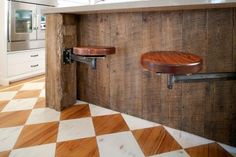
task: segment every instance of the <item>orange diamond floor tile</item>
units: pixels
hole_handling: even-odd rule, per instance
[[[192,157],[233,157],[233,156],[223,149],[219,144],[215,143],[209,143],[211,144],[202,145],[186,149],[185,149],[188,154]]]
[[[160,126],[156,127],[150,128],[135,130],[134,129],[133,134],[141,148],[146,156],[150,156],[155,154],[159,154],[176,150],[182,149],[181,147],[173,137],[166,131],[164,127]]]
[[[46,106],[45,98],[44,97],[40,97],[40,99],[39,97],[34,107],[35,108],[45,108]]]
[[[57,143],[56,153],[56,157],[92,157],[99,157],[99,154],[96,139],[95,137],[90,137],[92,138],[87,138],[76,140],[69,141]]]
[[[111,115],[101,116],[93,117],[93,122],[96,134],[97,135],[109,134],[119,132],[126,131],[130,130],[129,129],[126,123],[123,118],[120,114],[113,114],[115,115]]]
[[[9,101],[0,101],[0,111],[2,111],[2,110],[6,105]]]
[[[63,120],[74,119],[78,118],[89,117],[91,116],[90,111],[88,103],[87,105],[77,105],[70,107],[66,109],[61,112],[61,118],[59,119]]]
[[[29,90],[25,91],[17,91],[19,92],[15,95],[14,99],[30,98],[34,97],[38,97],[40,94],[41,90]]]
[[[3,151],[5,152],[0,152],[0,157],[8,157],[10,153],[10,151]]]
[[[0,128],[14,127],[15,126],[24,125],[28,118],[31,112],[31,110],[23,110],[21,111],[5,112],[1,112],[0,115]]]
[[[24,127],[16,143],[14,148],[19,148],[33,146],[38,145],[51,143],[55,143],[56,141],[58,130],[58,122],[49,122],[51,123],[47,123],[28,125],[24,126]]]

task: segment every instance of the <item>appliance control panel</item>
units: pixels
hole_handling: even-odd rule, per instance
[[[45,22],[41,22],[40,28],[41,30],[45,30],[46,29],[46,25]]]

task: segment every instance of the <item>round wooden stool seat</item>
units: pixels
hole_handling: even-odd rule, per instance
[[[201,57],[190,53],[179,52],[175,51],[157,51],[155,52],[148,52],[142,55],[141,58],[141,64],[145,69],[158,73],[180,74],[190,74],[199,72],[202,68],[203,64],[203,61]]]
[[[89,57],[104,56],[114,54],[115,54],[115,47],[110,47],[94,46],[89,46],[87,47],[74,47],[73,49],[73,53],[76,55],[87,56],[87,57],[91,56]]]

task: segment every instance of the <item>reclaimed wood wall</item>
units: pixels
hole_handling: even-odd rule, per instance
[[[75,15],[51,14],[47,15],[46,44],[46,56],[47,60],[46,65],[46,106],[54,109],[60,111],[65,108],[72,105],[76,102],[76,64],[63,64],[63,58],[62,52],[64,48],[69,48],[73,47],[77,45],[77,19]]]
[[[98,60],[97,69],[93,70],[88,66],[81,63],[77,64],[77,95],[79,99],[105,107],[160,123],[168,126],[186,131],[212,139],[235,146],[236,146],[236,81],[210,81],[199,83],[176,83],[173,90],[167,89],[167,80],[166,75],[156,75],[142,69],[140,65],[140,57],[142,53],[155,50],[177,50],[186,51],[200,55],[204,58],[204,67],[202,72],[236,72],[236,8],[230,8],[228,9],[218,9],[174,11],[150,12],[98,14],[82,15],[78,18],[78,45],[91,45],[112,46],[116,46],[116,54],[108,57],[104,60]]]

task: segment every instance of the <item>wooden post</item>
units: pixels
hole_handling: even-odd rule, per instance
[[[60,112],[62,109],[72,105],[76,102],[76,63],[70,64],[66,64],[68,65],[63,64],[62,57],[63,57],[62,52],[64,48],[71,48],[77,45],[77,39],[76,16],[74,15],[54,14],[47,15],[47,20],[46,27],[47,25],[46,36],[46,94],[46,106],[54,109]]]

